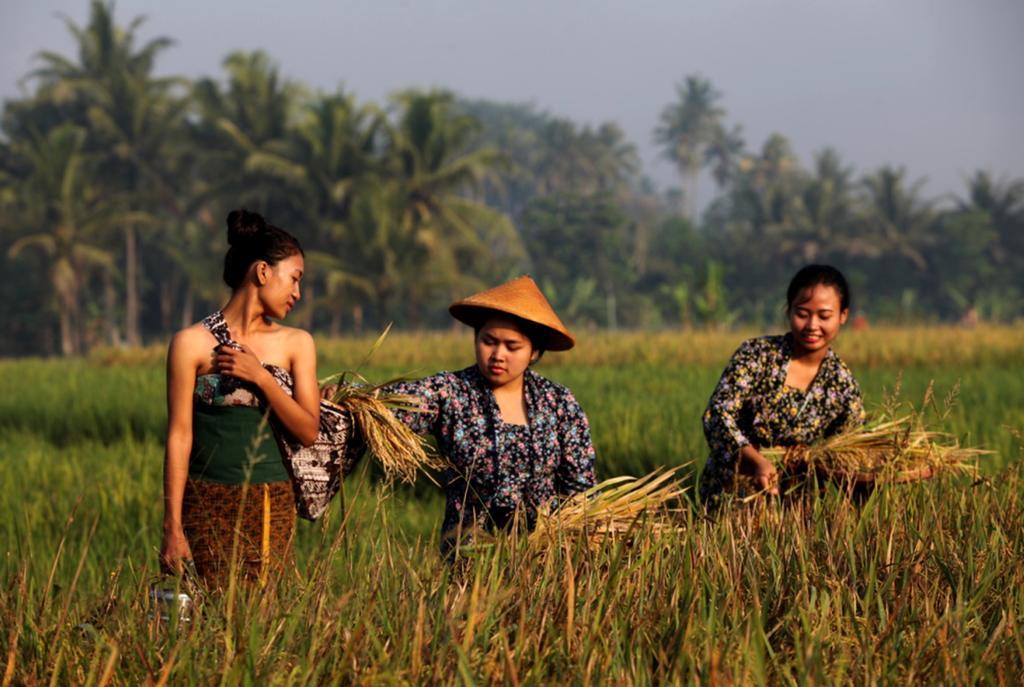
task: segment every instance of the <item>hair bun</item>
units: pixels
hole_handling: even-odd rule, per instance
[[[244,241],[266,230],[266,222],[260,214],[248,211],[243,208],[231,211],[227,217],[226,221],[228,229],[228,244],[234,246],[240,241]]]

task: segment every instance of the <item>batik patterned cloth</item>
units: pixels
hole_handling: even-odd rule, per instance
[[[700,493],[703,501],[713,504],[721,493],[733,487],[739,449],[746,445],[761,447],[807,445],[818,439],[832,435],[847,427],[863,424],[865,417],[860,388],[849,369],[831,349],[821,363],[818,373],[805,392],[785,385],[788,367],[793,354],[791,334],[756,338],[745,341],[737,350],[722,374],[703,415],[703,426],[710,452],[701,480]]]
[[[447,505],[442,526],[442,551],[454,544],[453,533],[479,527],[489,528],[506,525],[518,508],[529,518],[542,505],[556,506],[559,499],[584,491],[595,484],[594,453],[587,417],[570,391],[528,369],[524,374],[524,389],[528,426],[503,423],[494,394],[476,365],[457,372],[443,372],[417,381],[397,383],[386,388],[388,392],[417,396],[423,401],[422,412],[395,412],[417,434],[435,436],[440,451],[453,465],[442,475]]]
[[[183,500],[182,517],[183,529],[191,550],[196,571],[210,589],[226,587],[233,564],[240,579],[253,582],[266,580],[268,575],[290,565],[292,557],[292,540],[295,523],[295,501],[290,481],[233,485],[190,479],[186,484]]]
[[[314,443],[307,447],[295,440],[272,413],[270,423],[295,489],[295,496],[299,515],[314,521],[325,511],[330,501],[340,488],[341,480],[353,470],[363,452],[364,444],[348,413],[327,401],[320,401],[320,427]],[[240,347],[232,338],[222,313],[218,311],[205,318],[202,323],[221,345]],[[289,395],[293,394],[294,383],[289,371],[271,364],[263,364],[277,382]],[[242,387],[252,387],[245,383],[234,380]],[[222,393],[239,393],[226,388]],[[254,390],[254,395],[262,400],[258,391]]]

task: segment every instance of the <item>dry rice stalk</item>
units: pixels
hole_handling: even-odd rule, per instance
[[[378,338],[356,371],[348,371],[323,379],[320,384],[337,384],[328,402],[349,413],[353,422],[365,440],[369,450],[381,465],[388,481],[399,479],[407,483],[414,483],[418,470],[429,476],[428,469],[442,469],[445,465],[443,459],[427,444],[394,415],[392,409],[408,412],[422,412],[420,399],[412,395],[388,393],[382,388],[399,380],[391,380],[382,384],[371,385],[358,371],[381,345],[391,328],[390,323]]]
[[[793,473],[810,467],[827,477],[858,482],[895,483],[929,478],[941,471],[969,471],[975,469],[974,459],[991,451],[960,446],[955,437],[946,433],[926,430],[918,413],[890,420],[883,419],[869,425],[827,438],[808,446],[762,449],[762,454]]]
[[[682,528],[664,517],[671,512],[670,503],[683,495],[685,489],[677,475],[682,466],[671,468],[660,468],[640,478],[625,476],[610,478],[566,500],[554,511],[544,508],[538,511],[534,528],[527,538],[528,548],[545,549],[566,535],[583,537],[593,550],[608,542],[629,535],[641,517],[648,516],[644,529],[669,533],[681,533]],[[496,535],[486,532],[478,532],[474,538],[474,546],[493,544]]]

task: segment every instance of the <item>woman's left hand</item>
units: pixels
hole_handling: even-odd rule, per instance
[[[215,359],[217,371],[221,374],[229,375],[241,380],[257,384],[268,374],[262,364],[252,351],[247,346],[241,345],[239,349],[228,345],[222,345],[217,348]]]

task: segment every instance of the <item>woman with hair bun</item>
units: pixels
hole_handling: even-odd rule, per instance
[[[806,445],[817,439],[839,433],[844,427],[864,423],[862,395],[856,380],[831,347],[850,314],[850,291],[840,271],[828,265],[809,265],[796,272],[787,290],[787,314],[790,330],[786,335],[766,336],[747,340],[737,349],[714,390],[703,417],[704,432],[711,451],[701,477],[700,494],[705,503],[714,507],[722,493],[733,489],[736,473],[749,475],[764,492],[778,495],[778,476],[775,466],[759,452],[762,447]]]
[[[180,570],[183,562],[194,560],[198,574],[214,587],[224,583],[232,564],[247,578],[265,579],[267,571],[289,560],[296,513],[294,491],[278,444],[266,420],[293,445],[309,446],[317,439],[320,419],[314,340],[306,331],[279,325],[300,298],[300,285],[304,272],[304,255],[299,241],[286,231],[267,223],[259,214],[235,209],[227,216],[229,250],[225,256],[223,278],[233,292],[226,306],[201,321],[176,333],[170,344],[167,362],[168,424],[165,461],[162,563],[171,570]]]

